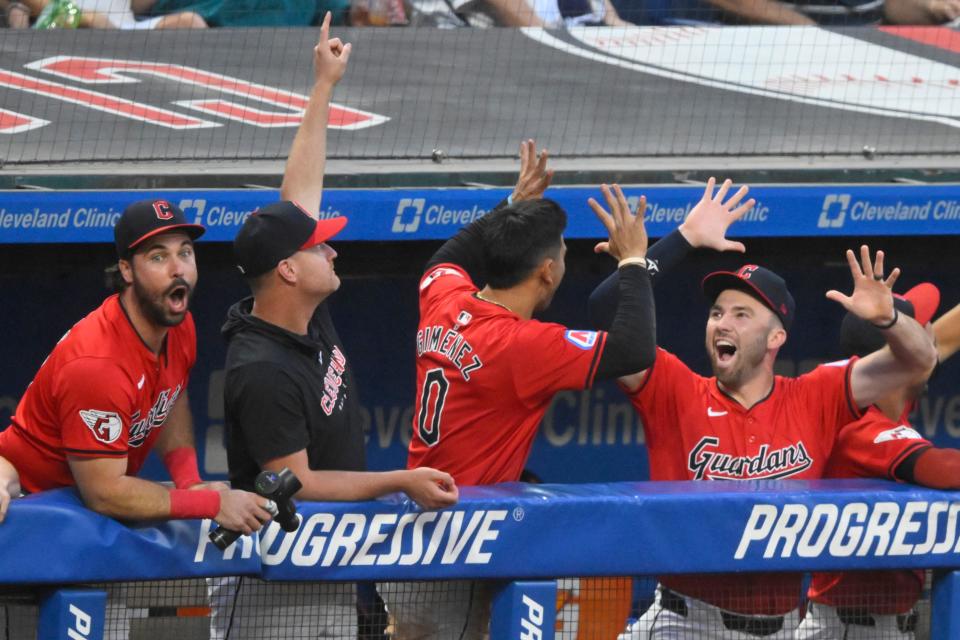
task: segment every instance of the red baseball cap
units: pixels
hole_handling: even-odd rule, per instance
[[[931,321],[936,312],[940,302],[940,292],[938,288],[931,283],[926,282],[917,285],[909,290],[901,296],[894,294],[895,298],[900,297],[912,304],[914,311],[912,315],[921,325],[925,325]]]

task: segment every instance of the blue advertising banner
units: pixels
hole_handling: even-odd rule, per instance
[[[160,523],[136,523],[128,525],[86,509],[75,490],[59,489],[28,496],[12,502],[6,519],[0,527],[0,546],[3,550],[3,560],[0,564],[0,583],[54,583],[187,577],[257,573],[260,567],[259,558],[248,551],[254,545],[246,538],[246,553],[242,543],[234,544],[231,552],[197,561],[198,541],[209,529],[209,521],[181,520]]]
[[[82,589],[60,589],[45,596],[41,601],[37,637],[51,640],[98,640],[103,637],[106,605],[106,592]]]
[[[763,185],[751,190],[758,204],[730,231],[733,237],[759,237],[917,235],[960,234],[960,185],[832,185],[820,186],[798,185]],[[231,241],[247,215],[258,207],[279,199],[277,190],[172,190],[147,193],[140,191],[0,191],[0,243],[62,243],[111,242],[113,226],[127,204],[142,197],[164,197],[179,205],[192,221],[208,227],[207,241]],[[388,189],[326,190],[320,217],[348,216],[351,222],[338,239],[369,241],[446,239],[461,227],[486,213],[509,194],[509,189]],[[678,226],[701,197],[702,187],[657,185],[625,187],[629,201],[635,208],[641,195],[647,195],[646,221],[650,236],[661,237]],[[547,195],[562,204],[570,215],[567,238],[599,238],[604,231],[586,203],[589,197],[601,198],[598,188],[552,187]]]
[[[256,536],[244,537],[222,552],[209,541],[210,520],[127,526],[82,508],[72,491],[59,490],[14,501],[0,533],[5,562],[0,563],[0,584],[257,574],[268,580],[387,580],[628,575],[704,572],[960,567],[960,494],[878,481],[657,482],[534,486],[519,484],[463,488],[459,504],[440,511],[424,511],[400,496],[362,503],[300,503],[302,521],[298,531],[286,533],[272,522]]]

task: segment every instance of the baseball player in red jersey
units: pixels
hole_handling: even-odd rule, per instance
[[[795,379],[773,375],[773,365],[794,318],[795,304],[782,278],[762,267],[747,264],[736,272],[713,272],[703,280],[703,290],[712,303],[706,327],[706,347],[715,376],[698,376],[671,354],[659,348],[654,365],[647,371],[620,379],[644,422],[653,480],[731,480],[820,477],[837,431],[860,416],[860,409],[932,368],[936,355],[931,341],[917,322],[895,311],[891,290],[900,270],[884,279],[882,251],[871,261],[867,246],[862,246],[860,264],[851,250],[847,254],[855,287],[851,297],[832,290],[826,296],[882,329],[888,346],[864,358],[828,364]],[[708,631],[726,638],[791,638],[798,621],[800,578],[798,574],[759,574],[740,576],[662,576],[654,605],[622,634],[623,638],[677,638]]]
[[[254,494],[230,490],[223,484],[204,485],[199,477],[186,389],[189,373],[196,357],[195,327],[187,306],[197,279],[193,242],[204,231],[201,226],[188,223],[179,207],[163,200],[143,200],[128,206],[114,229],[123,291],[107,298],[101,306],[71,328],[45,360],[18,405],[9,427],[0,434],[0,453],[18,469],[23,490],[31,492],[76,485],[86,505],[102,514],[124,519],[213,518],[226,527],[249,533],[271,518],[264,499]],[[160,453],[178,488],[172,489],[135,477],[152,447]]]
[[[610,240],[597,246],[619,259],[619,305],[608,332],[578,330],[533,320],[532,315],[548,306],[564,274],[563,210],[549,200],[524,201],[491,213],[462,230],[433,256],[420,283],[420,320],[417,336],[417,393],[408,466],[433,466],[451,473],[458,484],[475,485],[518,480],[541,419],[554,395],[560,390],[588,388],[595,380],[617,377],[617,372],[634,371],[652,356],[653,310],[645,259],[647,242],[641,215],[632,215],[620,188],[602,186],[610,214],[591,198],[590,205],[610,233]],[[466,630],[466,637],[481,637],[486,631],[483,598],[448,598],[445,610],[395,609],[399,638]],[[701,208],[731,212],[746,193],[745,189],[726,201],[705,199]],[[481,612],[465,621],[463,611]],[[743,213],[753,204],[743,204]]]
[[[910,426],[909,415],[924,386],[925,380],[892,392],[868,409],[864,417],[841,430],[824,472],[826,478],[861,478],[880,477],[944,489],[960,489],[960,451],[935,447]],[[912,610],[922,591],[924,571],[893,570],[885,571],[814,573],[808,592],[810,602],[807,613],[797,632],[797,638],[805,640],[888,638],[913,638],[917,619]],[[894,298],[899,313],[909,315],[925,326],[929,323],[939,303],[939,292],[934,285],[925,282]],[[842,323],[841,344],[845,353],[862,356],[875,351],[883,345],[883,339],[877,330],[849,314]],[[960,306],[932,325],[940,361],[947,359],[960,347]]]

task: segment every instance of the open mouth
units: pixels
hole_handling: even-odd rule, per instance
[[[736,346],[731,342],[724,339],[720,339],[715,342],[715,348],[717,355],[718,362],[725,363],[731,361],[734,357],[737,351]]]
[[[183,313],[186,311],[189,294],[189,288],[184,285],[177,285],[168,292],[167,296],[172,312],[176,314]]]

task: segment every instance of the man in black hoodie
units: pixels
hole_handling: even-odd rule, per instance
[[[238,263],[254,295],[231,307],[223,332],[228,341],[225,389],[225,415],[230,478],[234,487],[251,487],[259,471],[291,468],[304,486],[295,497],[308,500],[364,500],[403,490],[425,510],[454,505],[459,495],[451,475],[429,468],[376,473],[366,472],[365,445],[355,381],[343,346],[334,327],[325,300],[341,285],[332,264],[337,254],[326,242],[346,225],[345,217],[317,221],[322,189],[329,104],[332,90],[346,69],[351,46],[329,36],[329,13],[322,26],[320,40],[314,50],[315,82],[301,127],[293,142],[281,190],[283,201],[261,208],[246,220],[233,244]],[[219,638],[285,637],[283,627],[301,637],[357,638],[354,584],[276,584],[242,577],[217,583],[213,593],[213,636]]]

